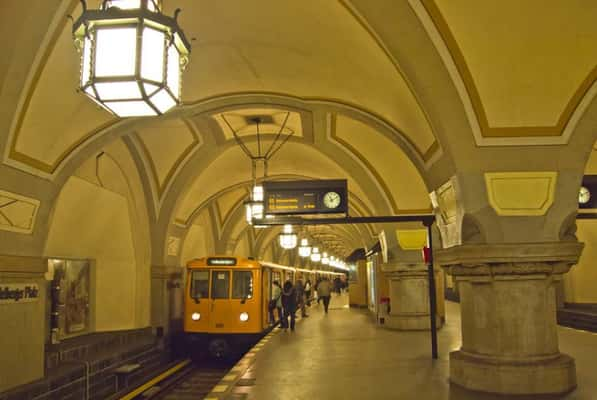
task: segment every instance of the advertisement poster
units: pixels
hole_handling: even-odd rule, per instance
[[[90,272],[89,261],[85,260],[53,260],[54,270],[54,287],[58,288],[54,294],[57,298],[59,317],[59,324],[60,336],[66,336],[87,331],[88,330],[89,310],[88,306],[89,302],[89,286]]]

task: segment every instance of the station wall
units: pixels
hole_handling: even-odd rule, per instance
[[[183,266],[190,260],[207,256],[210,254],[210,247],[206,235],[204,226],[193,224],[189,229],[182,247],[181,258],[181,262]]]
[[[147,293],[139,293],[136,276],[144,271],[138,271],[132,236],[127,199],[119,194],[96,185],[74,175],[65,184],[55,207],[44,255],[51,258],[78,258],[94,260],[95,270],[95,298],[90,300],[96,305],[91,315],[95,317],[91,325],[97,331],[103,331],[129,329],[147,326],[149,322],[147,318],[140,318],[136,315],[137,303],[141,298],[146,298],[146,308],[150,308]],[[149,279],[149,268],[146,272]]]

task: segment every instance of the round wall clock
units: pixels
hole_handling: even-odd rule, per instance
[[[591,197],[591,194],[588,188],[581,186],[578,197],[578,200],[580,204],[584,204],[588,203]]]
[[[339,194],[335,192],[331,191],[326,193],[323,198],[323,202],[324,204],[327,208],[332,209],[336,208],[340,205],[341,201],[341,198]]]

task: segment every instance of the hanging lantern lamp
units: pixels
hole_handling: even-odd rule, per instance
[[[298,249],[300,257],[305,258],[310,257],[311,253],[311,246],[308,245],[308,240],[305,238],[303,238]]]
[[[81,0],[83,12],[73,25],[73,32],[75,44],[81,55],[80,90],[93,100],[112,113],[120,117],[149,116],[161,115],[181,103],[181,76],[188,62],[191,47],[177,21],[180,9],[176,10],[174,18],[162,14],[161,0],[104,0],[99,10],[87,10],[86,0]]]
[[[281,247],[285,249],[294,249],[297,245],[298,239],[296,233],[293,233],[292,226],[287,224],[283,228],[283,232],[279,236],[279,242]]]

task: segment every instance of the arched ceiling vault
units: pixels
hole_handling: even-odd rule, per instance
[[[298,133],[272,163],[277,174],[301,174],[317,177],[349,177],[363,212],[390,213],[428,208],[427,194],[455,174],[484,170],[521,170],[531,161],[537,171],[576,167],[584,161],[573,161],[582,145],[593,142],[597,134],[590,120],[596,109],[597,55],[594,44],[597,38],[597,5],[583,0],[507,0],[491,5],[473,0],[355,0],[286,2],[263,0],[257,2],[164,0],[168,15],[181,6],[180,23],[193,41],[193,54],[184,78],[183,107],[162,118],[117,120],[75,91],[80,64],[71,39],[70,14],[78,16],[82,8],[77,0],[46,0],[33,7],[22,0],[0,1],[0,32],[5,39],[0,44],[4,62],[0,64],[0,150],[4,161],[0,170],[12,169],[62,185],[82,163],[112,141],[123,136],[144,178],[146,195],[156,221],[155,233],[164,236],[175,217],[187,221],[195,209],[221,190],[247,180],[240,177],[241,158],[235,154],[233,140],[218,121],[220,113],[233,112],[242,115],[293,112],[293,126]],[[89,8],[96,8],[101,0],[88,0]],[[218,172],[225,172],[228,178],[217,180]],[[33,185],[41,191],[50,185]]]

